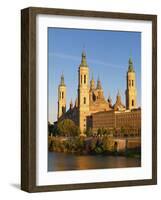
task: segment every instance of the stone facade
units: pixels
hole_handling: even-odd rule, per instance
[[[116,102],[112,106],[112,101],[110,95],[107,100],[104,96],[104,94],[100,79],[98,78],[96,86],[95,81],[92,74],[92,78],[89,82],[89,68],[87,63],[86,56],[85,52],[82,53],[81,63],[78,69],[78,95],[75,101],[74,106],[71,100],[70,107],[66,112],[66,86],[64,82],[64,77],[62,74],[60,84],[58,88],[58,121],[65,119],[69,119],[74,120],[75,124],[79,126],[81,133],[82,133],[89,128],[91,128],[95,131],[97,129],[102,127],[107,128],[118,128],[122,127],[126,125],[126,122],[130,127],[135,125],[133,123],[137,114],[137,120],[140,120],[137,124],[137,128],[140,129],[141,125],[141,110],[139,112],[138,110],[134,112],[133,110],[137,108],[137,96],[135,74],[131,58],[129,60],[129,65],[127,73],[127,88],[125,93],[126,95],[126,106],[122,103],[121,98],[119,91],[116,97]]]
[[[115,136],[120,137],[124,137],[124,135],[133,136],[141,136],[141,109],[138,108],[131,111],[130,110],[118,111],[114,111],[114,110],[107,112],[101,112],[92,114],[88,119],[89,128],[90,126],[94,132],[98,132],[96,131],[101,128],[105,128]]]

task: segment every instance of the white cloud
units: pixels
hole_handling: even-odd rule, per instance
[[[117,69],[122,69],[126,68],[120,65],[109,63],[95,59],[87,59],[88,63],[99,65],[106,66],[104,67],[109,67]],[[48,55],[52,57],[54,56],[58,58],[65,59],[69,60],[78,61],[80,62],[81,58],[80,57],[66,54],[58,53],[51,53]]]

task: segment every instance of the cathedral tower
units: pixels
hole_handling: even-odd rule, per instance
[[[79,116],[79,127],[82,134],[85,129],[86,131],[87,125],[86,118],[89,113],[89,70],[86,59],[86,55],[84,51],[82,53],[82,58],[81,63],[79,67],[78,74],[78,98]]]
[[[64,76],[62,73],[61,77],[61,81],[58,87],[58,117],[57,115],[58,119],[66,112],[66,86],[64,82]]]
[[[129,65],[127,73],[127,82],[126,97],[126,108],[130,110],[136,108],[137,106],[137,97],[136,82],[135,72],[134,69],[132,60],[130,57],[129,61]]]

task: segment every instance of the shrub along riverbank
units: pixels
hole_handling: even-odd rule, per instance
[[[140,148],[130,149],[125,149],[121,151],[118,151],[115,146],[114,144],[114,140],[109,136],[104,136],[98,137],[100,136],[86,137],[81,137],[77,136],[73,137],[67,137],[53,136],[49,136],[49,141],[48,145],[49,147],[49,151],[61,152],[78,154],[89,155],[89,154],[94,155],[101,154],[110,155],[114,155],[118,156],[118,155],[130,157],[136,157],[140,158],[141,156]]]

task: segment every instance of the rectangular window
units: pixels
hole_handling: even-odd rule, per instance
[[[134,106],[134,100],[132,100],[132,106]]]
[[[81,85],[82,83],[82,74],[81,76]]]
[[[62,100],[64,97],[64,92],[62,92]]]
[[[86,97],[84,97],[84,104],[86,104]]]
[[[84,75],[84,84],[86,84],[86,75]]]

